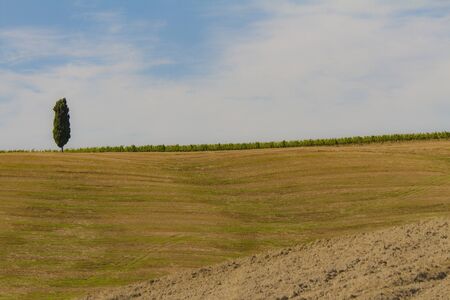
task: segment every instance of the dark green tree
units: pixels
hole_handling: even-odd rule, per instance
[[[65,98],[64,98],[57,101],[53,109],[55,113],[54,122],[53,135],[56,145],[60,147],[62,152],[64,151],[64,145],[67,143],[71,136],[70,133],[70,122],[69,109]]]

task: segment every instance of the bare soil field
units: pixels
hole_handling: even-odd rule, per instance
[[[448,218],[442,218],[366,233],[362,233],[330,239],[324,239],[301,246],[268,252],[212,266],[181,273],[121,288],[87,296],[84,300],[119,299],[449,299],[450,287],[450,227]]]

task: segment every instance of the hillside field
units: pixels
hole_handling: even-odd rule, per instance
[[[59,299],[85,295],[98,289],[145,280],[181,270],[208,265],[274,248],[286,247],[317,239],[411,222],[438,216],[450,216],[450,140],[435,140],[348,146],[268,149],[238,151],[151,153],[0,153],[0,299]]]
[[[153,299],[176,300],[204,299],[213,300],[241,300],[245,299],[264,300],[271,299],[318,300],[358,299],[365,300],[447,300],[450,289],[450,242],[448,238],[450,231],[450,218],[435,218],[435,219],[404,225],[390,227],[386,229],[317,240],[307,244],[264,252],[247,257],[227,261],[220,264],[168,275],[160,278],[144,281],[123,287],[107,289],[89,295],[79,300],[146,300]]]

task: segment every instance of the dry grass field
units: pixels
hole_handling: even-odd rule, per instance
[[[184,269],[202,266],[276,247],[292,245],[316,239],[410,222],[435,216],[450,216],[450,141],[424,141],[353,146],[276,149],[220,152],[170,153],[0,153],[0,299],[7,299],[58,299],[79,296],[103,287],[121,285],[154,277]]]

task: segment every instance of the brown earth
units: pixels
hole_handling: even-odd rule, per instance
[[[99,299],[268,299],[428,299],[450,299],[450,236],[450,218],[441,218],[403,226],[395,227],[374,232],[322,240],[301,246],[263,253],[255,256],[240,259],[214,266],[168,276],[118,289],[105,291],[85,297],[86,300]]]

